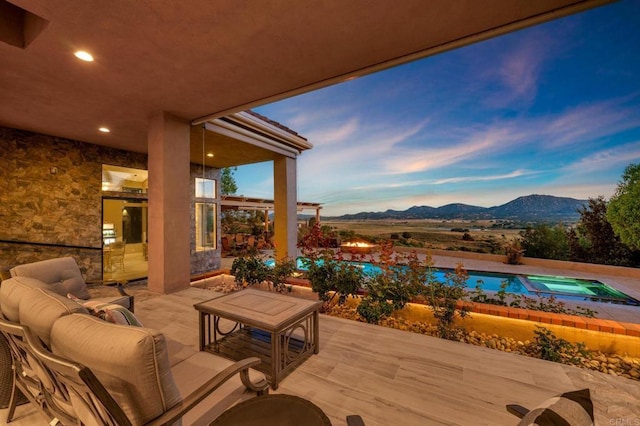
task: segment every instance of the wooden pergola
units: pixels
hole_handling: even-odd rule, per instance
[[[275,211],[274,200],[268,199],[231,195],[221,195],[220,207],[222,211],[229,210],[235,210],[252,211],[259,210],[264,212],[265,230],[268,230],[269,224],[269,213]],[[305,202],[297,202],[297,211],[300,212],[307,210],[315,210],[315,217],[317,222],[320,222],[320,210],[323,206],[319,203]]]

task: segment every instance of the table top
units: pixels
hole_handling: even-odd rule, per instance
[[[279,331],[311,313],[320,309],[322,302],[303,299],[272,292],[252,289],[246,289],[193,305],[196,310],[253,326],[269,331]]]
[[[310,426],[331,426],[331,422],[323,411],[310,401],[293,395],[277,394],[271,394],[263,396],[258,396],[242,402],[224,412],[209,425],[212,426],[276,426],[297,426],[301,425]]]

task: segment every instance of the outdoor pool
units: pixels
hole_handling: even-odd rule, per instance
[[[640,306],[639,301],[600,281],[557,276],[535,275],[520,275],[474,271],[467,271],[469,277],[466,282],[468,290],[474,290],[480,281],[482,291],[491,292],[496,292],[500,290],[503,282],[509,282],[505,289],[509,293],[519,294],[529,296],[538,295],[547,297],[552,295],[556,298],[580,301],[588,300],[588,301]],[[367,262],[346,262],[364,270],[364,274],[373,275],[380,273],[380,267]],[[445,281],[445,275],[453,270],[441,269],[434,269],[434,276],[441,281]],[[306,268],[302,258],[297,258],[297,268],[303,272]],[[272,258],[266,261],[267,266],[272,266],[276,263]]]

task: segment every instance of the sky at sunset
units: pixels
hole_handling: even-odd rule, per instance
[[[258,108],[254,110],[287,126],[308,139],[315,147],[298,157],[298,200],[323,203],[322,215],[336,215],[366,211],[403,210],[416,205],[440,206],[455,202],[488,207],[503,204],[522,195],[543,194],[584,199],[601,195],[610,198],[627,164],[640,162],[640,0],[625,0],[550,22]],[[240,195],[273,198],[272,163],[239,167],[235,175]]]

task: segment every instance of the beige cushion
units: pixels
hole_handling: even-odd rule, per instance
[[[143,424],[153,419],[181,401],[180,395],[171,374],[165,338],[159,331],[141,327],[124,326],[106,322],[92,316],[74,314],[58,319],[51,330],[52,349],[54,353],[89,367],[121,407],[134,425]]]
[[[19,308],[19,322],[27,327],[50,348],[50,339],[51,329],[56,320],[72,313],[80,313],[89,315],[89,311],[81,305],[74,301],[45,289],[31,289],[29,293],[22,298]]]
[[[94,302],[105,303],[110,303],[119,305],[130,310],[131,310],[131,299],[129,296],[125,296],[117,295],[119,296],[103,297],[92,297],[90,300]]]
[[[90,295],[79,268],[74,258],[70,257],[63,257],[26,264],[16,266],[10,270],[12,276],[17,277],[29,277],[34,278],[51,285],[50,290],[64,296],[70,293],[79,298],[84,299],[89,299]]]
[[[22,277],[15,277],[2,281],[0,288],[0,310],[5,318],[13,322],[19,322],[19,305],[24,296],[29,293],[31,289],[38,288],[45,288],[49,286],[41,281],[34,278]]]

